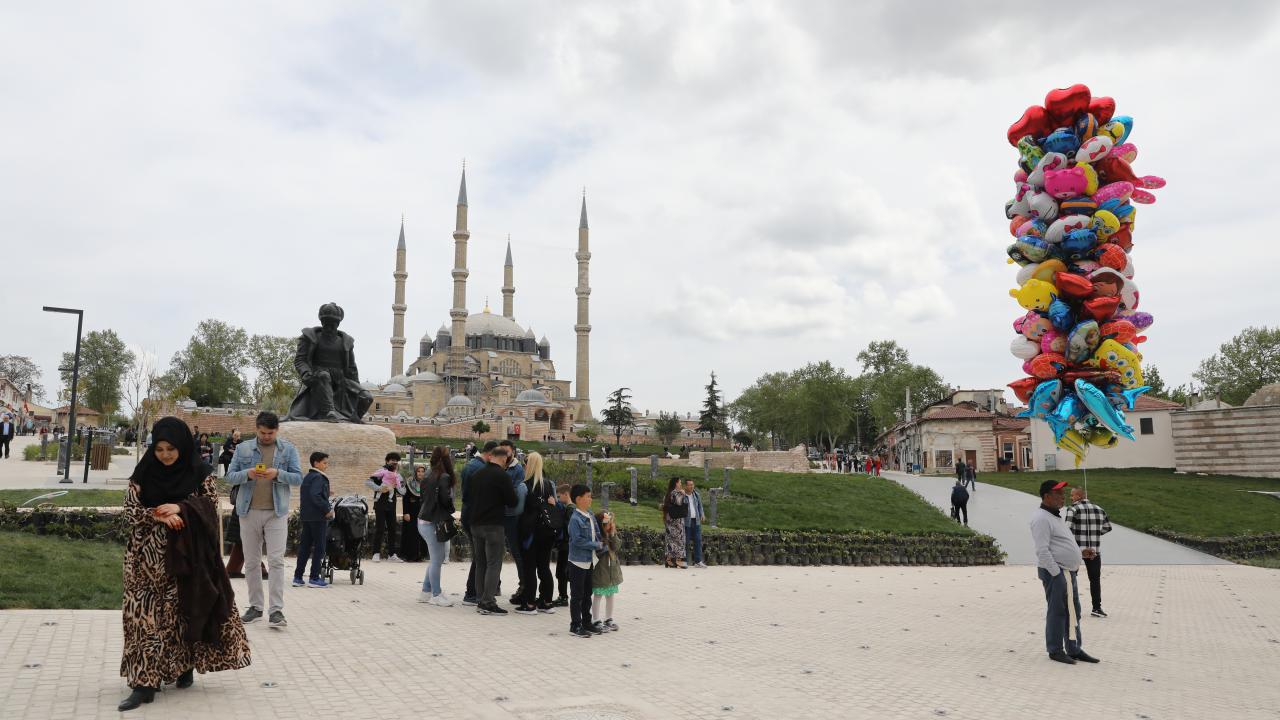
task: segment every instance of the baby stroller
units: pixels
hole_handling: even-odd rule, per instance
[[[327,535],[326,552],[322,560],[321,575],[331,584],[336,570],[350,571],[350,583],[363,585],[364,573],[360,566],[361,551],[366,531],[368,508],[366,501],[357,495],[335,498],[332,507],[335,517],[329,524]]]

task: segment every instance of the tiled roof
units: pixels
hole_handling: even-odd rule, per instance
[[[1134,411],[1143,411],[1164,410],[1181,409],[1183,406],[1179,403],[1144,394],[1136,397]]]
[[[921,418],[922,421],[935,420],[958,419],[985,419],[994,417],[991,413],[973,410],[958,406],[950,406],[936,410]]]
[[[1017,431],[1026,430],[1030,424],[1030,418],[1002,417],[997,417],[994,421],[994,427],[998,430],[1006,430]]]

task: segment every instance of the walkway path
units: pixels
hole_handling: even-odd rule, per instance
[[[129,476],[135,465],[134,455],[113,455],[110,469],[101,471],[90,470],[87,484],[82,483],[84,476],[84,461],[73,462],[71,469],[72,483],[60,483],[61,478],[57,473],[58,467],[54,460],[44,462],[23,460],[23,448],[29,445],[39,445],[39,436],[18,436],[12,441],[11,456],[7,459],[0,459],[0,489],[47,488],[51,489],[125,487]],[[57,447],[51,440],[47,451],[56,459]]]
[[[1105,718],[1279,718],[1280,572],[1245,566],[1112,566],[1106,570],[1108,619],[1083,618],[1084,646],[1104,664],[1065,667],[1046,659],[1043,641],[1044,591],[1027,567],[936,568],[718,567],[699,571],[627,566],[615,616],[621,631],[585,640],[568,636],[564,608],[552,615],[484,617],[465,607],[437,608],[414,602],[424,565],[368,564],[366,585],[352,587],[342,577],[332,590],[286,589],[287,630],[248,627],[254,663],[244,671],[199,675],[189,691],[167,687],[155,702],[126,718],[228,719],[447,717],[466,720],[733,720],[798,717],[979,720],[1041,717],[1047,707],[1068,708],[1086,688],[1088,711],[1073,714]],[[127,693],[119,672],[121,629],[119,611],[0,611],[0,717],[51,720],[119,717],[114,706]],[[444,587],[460,590],[467,567],[453,562],[445,566]],[[237,598],[244,602],[244,580],[235,580]],[[540,663],[543,672],[528,673],[528,662]]]
[[[1028,524],[1031,514],[1039,505],[1038,499],[1027,493],[983,483],[979,480],[976,491],[971,491],[968,507],[969,523],[973,529],[994,537],[1007,555],[1006,564],[1030,565],[1036,562]],[[1112,523],[1114,530],[1103,538],[1102,555],[1105,565],[1128,564],[1138,565],[1231,564],[1225,560]],[[912,490],[949,514],[951,488],[955,482],[954,478],[943,476],[919,476],[887,470],[883,475]]]

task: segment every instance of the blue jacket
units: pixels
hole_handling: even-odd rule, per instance
[[[525,472],[522,464],[516,463],[506,469],[507,474],[511,479],[512,483],[517,499],[517,503],[515,507],[508,507],[505,512],[506,517],[518,517],[523,514],[528,489],[525,483]]]
[[[319,470],[312,468],[303,479],[300,494],[300,521],[316,521],[325,520],[330,509],[329,496],[330,485],[327,476]]]
[[[471,458],[463,468],[460,475],[462,506],[460,521],[461,526],[465,531],[470,529],[470,520],[473,508],[471,501],[470,482],[472,475],[485,465],[485,461],[477,454]]]
[[[279,518],[289,514],[290,487],[302,484],[302,476],[297,449],[288,441],[277,437],[273,466],[279,472],[272,488],[274,511]],[[242,442],[237,448],[227,472],[225,479],[228,484],[242,486],[237,495],[236,512],[241,517],[248,515],[256,480],[249,478],[249,472],[263,459],[255,437]]]
[[[569,538],[569,561],[574,562],[592,562],[593,552],[604,550],[603,532],[594,516],[585,516],[575,509],[572,513],[569,522],[568,534]],[[592,542],[592,525],[594,525],[596,541]]]

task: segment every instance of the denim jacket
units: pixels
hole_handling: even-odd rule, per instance
[[[604,549],[603,532],[593,516],[586,516],[574,509],[571,515],[568,528],[569,544],[569,561],[574,562],[593,562],[593,553]],[[591,525],[595,525],[595,534],[596,540],[592,542],[592,530]]]
[[[278,517],[288,516],[290,501],[290,486],[300,486],[303,479],[297,449],[288,441],[277,437],[273,466],[279,472],[272,488],[274,510]],[[225,479],[228,484],[242,486],[236,498],[236,514],[242,517],[248,515],[255,485],[257,481],[249,477],[249,472],[263,459],[255,437],[242,442],[238,447],[228,468]]]

